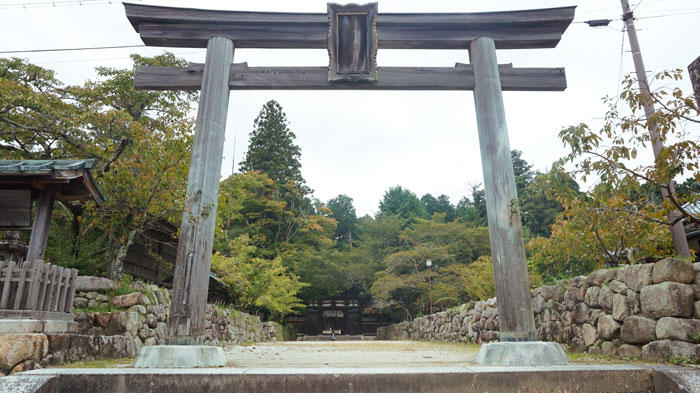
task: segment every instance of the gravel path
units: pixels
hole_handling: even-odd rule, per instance
[[[225,348],[229,360],[228,367],[273,367],[277,368],[336,367],[350,368],[357,367],[378,367],[455,366],[474,365],[479,346],[471,345],[402,341],[355,341],[317,342],[286,342],[266,343],[244,346],[236,346]]]

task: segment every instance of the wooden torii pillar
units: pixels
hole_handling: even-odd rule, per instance
[[[229,90],[271,89],[278,90],[474,90],[499,314],[501,341],[532,341],[536,339],[519,212],[502,96],[504,90],[533,91],[560,91],[566,88],[565,72],[560,68],[515,68],[511,65],[497,65],[496,49],[555,48],[574,16],[575,7],[489,13],[381,14],[377,12],[377,2],[365,5],[328,5],[328,13],[287,13],[218,11],[125,4],[127,17],[146,45],[177,47],[207,47],[206,63],[182,68],[156,67],[136,67],[134,87],[153,90],[201,89],[186,208],[183,218],[173,289],[170,324],[171,343],[189,343],[202,332],[211,257],[223,139]],[[248,67],[246,63],[231,64],[234,45],[239,48],[310,48],[329,49],[330,67]],[[376,49],[445,49],[470,50],[471,64],[457,64],[453,67],[376,67]]]

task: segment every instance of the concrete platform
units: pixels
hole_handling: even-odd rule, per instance
[[[133,365],[134,368],[199,368],[222,367],[226,365],[227,361],[223,349],[220,347],[199,345],[158,345],[154,346],[144,346],[140,350]]]
[[[42,333],[73,333],[77,332],[77,323],[72,321],[54,320],[15,319],[0,319],[0,334]]]
[[[569,363],[567,356],[560,344],[553,342],[546,342],[535,341],[531,342],[495,342],[482,345],[476,360],[478,364],[482,365],[501,366],[543,366],[566,365]]]
[[[479,346],[424,342],[394,341],[359,341],[355,342],[295,342],[273,343],[226,348],[227,366],[223,368],[154,369],[146,368],[80,369],[45,369],[26,372],[11,378],[0,378],[0,393],[13,392],[26,379],[22,393],[102,392],[110,393],[216,393],[222,392],[273,393],[396,393],[541,392],[628,393],[633,392],[700,393],[700,370],[692,368],[645,365],[576,365],[539,367],[495,366],[478,366],[475,361]]]
[[[574,365],[569,366],[535,367],[460,367],[346,368],[308,368],[296,369],[244,368],[198,369],[47,369],[23,373],[21,377],[34,378],[41,376],[52,378],[38,392],[46,392],[163,393],[184,392],[201,393],[236,392],[333,393],[337,392],[390,393],[407,393],[522,392],[637,393],[662,392],[685,393],[698,392],[697,388],[684,383],[690,378],[698,376],[696,371],[679,368],[611,365],[604,366]],[[0,392],[4,392],[2,378],[0,378]]]

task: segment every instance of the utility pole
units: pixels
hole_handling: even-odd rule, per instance
[[[688,66],[688,70],[693,88],[697,103],[700,107],[700,57],[699,57]]]
[[[629,4],[628,0],[620,0],[623,11],[623,20],[625,23],[628,34],[640,91],[643,96],[649,97],[649,99],[644,100],[644,109],[647,122],[655,111],[654,104],[651,98],[646,72],[634,23],[634,16]],[[690,257],[689,249],[685,232],[682,221],[679,221],[671,227],[671,233],[675,255],[682,257]],[[649,126],[649,132],[655,159],[658,159],[663,147],[663,144],[659,137],[658,131],[656,126]],[[668,184],[663,184],[661,188],[661,192],[664,199],[668,199],[671,194],[675,194],[673,183]],[[678,211],[673,211],[670,216],[672,220],[678,216]]]

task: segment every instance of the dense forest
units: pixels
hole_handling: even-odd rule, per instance
[[[428,311],[428,274],[432,281],[432,298],[438,310],[494,295],[484,190],[478,185],[454,204],[446,195],[418,195],[400,185],[387,189],[374,216],[357,217],[352,198],[341,194],[327,201],[316,200],[299,164],[302,152],[282,107],[273,99],[264,105],[251,128],[249,149],[237,173],[221,181],[212,270],[229,289],[238,306],[271,319],[302,311],[305,303],[351,292],[409,318]],[[19,59],[0,59],[0,159],[98,158],[100,165],[93,173],[108,200],[102,205],[72,202],[59,204],[54,212],[46,258],[52,263],[79,268],[82,274],[106,275],[119,279],[126,250],[162,220],[180,225],[193,127],[191,115],[197,96],[186,92],[134,91],[132,71],[99,67],[97,79],[78,86],[65,86],[48,70]],[[697,104],[677,89],[658,97],[664,104],[653,121],[660,126],[668,145],[661,159],[647,164],[630,165],[649,140],[642,131],[649,126],[639,115],[641,100],[629,78],[624,83],[621,98],[612,102],[601,131],[593,131],[585,124],[564,128],[559,135],[571,152],[544,172],[535,171],[519,150],[511,151],[528,256],[530,282],[533,286],[589,272],[597,268],[637,262],[674,254],[666,220],[671,210],[696,202],[700,191],[698,165],[700,147],[682,124],[697,122]],[[166,53],[152,58],[133,56],[135,65],[180,65],[184,62]],[[677,198],[663,201],[660,191],[664,184],[676,179]],[[677,78],[679,72],[660,73],[659,79]],[[630,107],[624,114],[617,110],[620,99]],[[682,219],[699,220],[680,208]],[[430,271],[424,261],[432,260]]]

